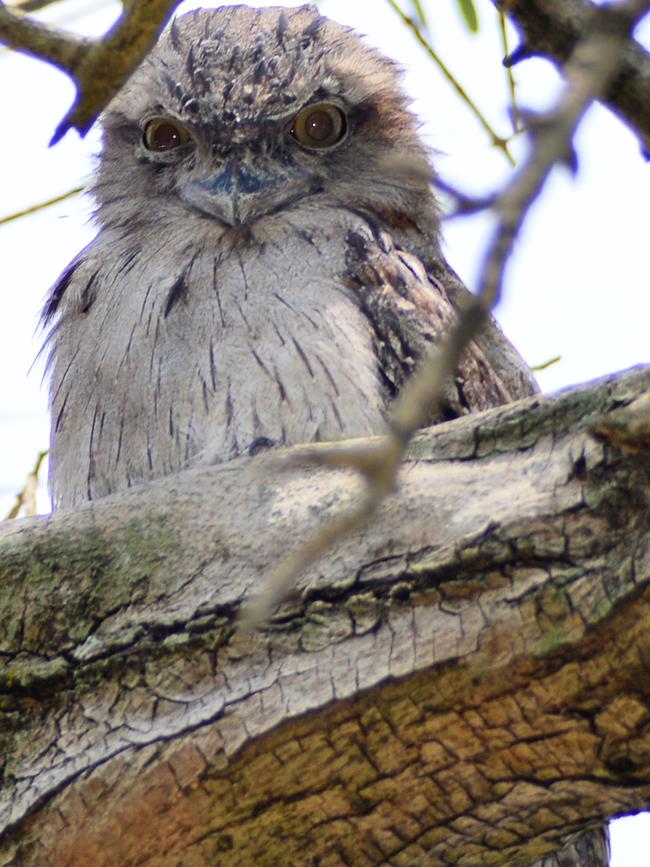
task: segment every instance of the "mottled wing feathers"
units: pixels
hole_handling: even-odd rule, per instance
[[[348,233],[347,279],[372,327],[379,370],[390,394],[393,398],[422,358],[446,338],[458,316],[463,296],[470,294],[446,264],[427,270],[417,257],[395,245],[390,235],[384,231],[377,231],[372,239],[358,231]],[[453,381],[449,382],[444,395],[440,414],[429,419],[432,423],[482,410],[533,394],[537,388],[530,371],[492,319],[482,335],[468,347]]]
[[[539,393],[539,387],[532,372],[517,350],[504,334],[495,319],[490,316],[474,342],[491,368],[494,377],[499,380],[506,402],[513,401]],[[427,263],[427,268],[430,280],[441,287],[457,311],[462,311],[470,294],[464,284],[442,256]]]

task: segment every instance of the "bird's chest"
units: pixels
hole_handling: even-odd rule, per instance
[[[292,251],[273,246],[230,254],[216,263],[213,257],[203,257],[188,274],[186,295],[166,315],[160,329],[161,349],[158,361],[160,380],[170,392],[169,397],[184,395],[182,417],[196,431],[196,440],[212,457],[222,460],[241,453],[260,437],[284,444],[368,434],[382,430],[385,397],[380,386],[370,325],[342,280],[339,258],[329,251],[302,244]]]
[[[67,322],[60,337],[54,374],[54,414],[61,413],[53,438],[54,457],[58,475],[79,476],[84,498],[101,496],[128,485],[174,472],[198,460],[225,460],[246,452],[253,443],[267,440],[279,445],[366,435],[383,431],[386,397],[379,377],[371,327],[345,283],[343,249],[335,244],[293,241],[292,245],[269,243],[223,254],[205,247],[173,255],[150,259],[145,248],[125,267],[126,255],[115,259],[110,271],[98,276],[107,285],[86,313]],[[57,393],[57,378],[66,380]]]

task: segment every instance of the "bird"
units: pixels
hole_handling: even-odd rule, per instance
[[[442,256],[439,209],[432,185],[434,170],[401,84],[398,65],[364,42],[354,30],[322,16],[313,4],[290,8],[231,6],[178,15],[103,114],[101,149],[91,191],[95,201],[96,238],[68,265],[47,296],[42,313],[50,384],[50,488],[54,509],[69,508],[193,466],[221,462],[270,447],[365,436],[383,432],[395,397],[422,357],[444,339],[469,294]],[[528,367],[492,319],[480,337],[471,344],[431,424],[532,394],[538,389]]]
[[[95,202],[96,238],[72,260],[49,292],[42,311],[50,386],[50,487],[54,509],[70,508],[191,467],[223,462],[278,446],[372,435],[385,432],[393,401],[422,358],[444,340],[470,295],[442,254],[440,211],[434,191],[435,171],[402,87],[400,68],[352,30],[321,15],[313,4],[290,8],[233,6],[178,15],[103,114],[101,150],[91,192]],[[539,389],[529,368],[492,318],[469,346],[431,424],[535,394]],[[593,838],[599,854],[605,851],[606,841],[600,829]],[[583,863],[597,863],[592,849]]]

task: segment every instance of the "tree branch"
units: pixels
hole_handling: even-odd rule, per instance
[[[202,863],[303,863],[305,855],[334,865],[432,862],[483,865],[529,862],[553,850],[572,830],[650,805],[650,500],[650,455],[643,443],[634,455],[594,440],[588,432],[615,414],[636,415],[636,399],[650,391],[650,367],[548,398],[539,397],[432,428],[412,441],[398,492],[384,502],[371,528],[348,537],[265,629],[244,637],[234,630],[241,601],[288,547],[296,551],[316,520],[337,513],[359,493],[357,480],[346,473],[300,472],[273,480],[260,470],[264,456],[184,473],[47,518],[13,521],[0,529],[0,727],[5,764],[0,809],[3,850],[24,867],[43,864],[97,865]]]
[[[124,0],[122,14],[111,30],[99,40],[81,38],[34,21],[18,11],[11,11],[4,3],[0,3],[0,40],[11,47],[51,63],[66,72],[76,85],[77,95],[74,104],[58,126],[50,143],[55,144],[70,128],[76,128],[81,135],[85,135],[101,112],[155,43],[178,0]]]
[[[32,19],[17,11],[11,11],[4,3],[0,3],[0,40],[9,47],[50,63],[73,77],[85,54],[89,51],[92,41],[86,38],[67,33]]]
[[[507,14],[519,32],[522,43],[512,56],[515,62],[534,56],[542,56],[556,62],[562,74],[564,65],[590,26],[598,8],[587,0],[491,0],[498,9]],[[604,103],[639,136],[645,155],[650,154],[650,56],[638,42],[631,38],[626,43],[617,61],[615,72],[601,97]]]

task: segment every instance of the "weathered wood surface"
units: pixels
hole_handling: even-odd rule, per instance
[[[534,398],[424,431],[414,443],[398,489],[366,531],[346,540],[310,573],[268,626],[247,637],[233,629],[242,597],[261,583],[279,557],[353,500],[361,485],[353,475],[320,471],[270,472],[266,456],[195,470],[54,516],[8,523],[0,527],[0,728],[4,769],[0,810],[0,865],[304,865],[527,864],[556,847],[559,835],[612,816],[650,806],[650,460],[647,448],[633,453],[596,441],[587,430],[600,417],[650,391],[649,367],[547,398]]]

